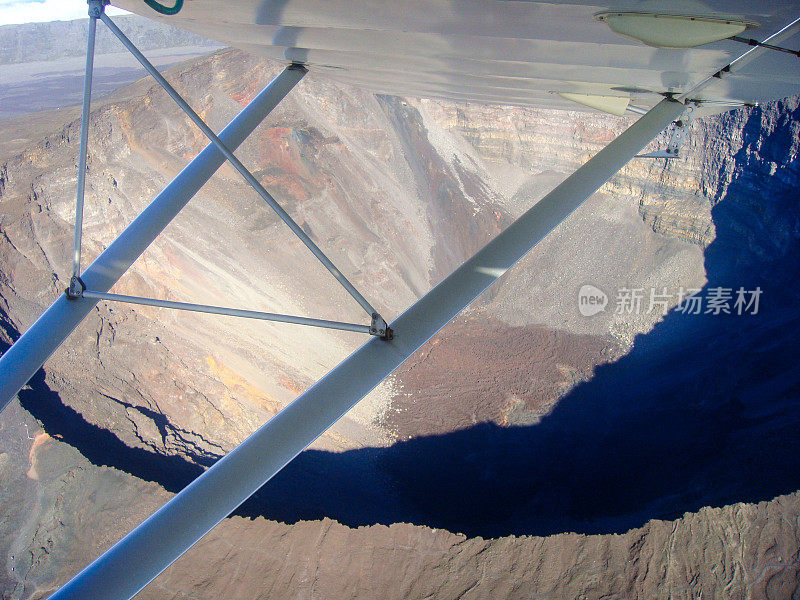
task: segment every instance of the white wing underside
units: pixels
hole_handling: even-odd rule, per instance
[[[746,36],[764,41],[800,16],[798,0],[772,0],[768,2],[729,0],[650,2],[627,0],[607,5],[563,1],[541,2],[501,0],[387,0],[370,2],[345,0],[188,0],[178,15],[163,18],[139,0],[112,0],[115,5],[259,55],[285,62],[304,62],[316,73],[382,93],[485,103],[573,109],[582,107],[561,97],[557,93],[628,97],[632,106],[651,108],[667,93],[684,94],[749,50],[747,45],[725,40],[690,49],[657,49],[614,33],[594,16],[607,10],[661,12],[736,19],[756,23]],[[786,53],[758,50],[733,72],[708,83],[689,97],[710,101],[704,112],[727,109],[732,105],[770,100],[800,94],[800,59]],[[800,32],[795,27],[773,41],[794,49],[800,48]]]

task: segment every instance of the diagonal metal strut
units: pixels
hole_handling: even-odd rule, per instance
[[[225,161],[225,157],[214,144],[208,144],[80,275],[81,292],[87,288],[95,292],[107,292]],[[97,304],[97,300],[80,294],[72,298],[63,293],[0,358],[0,412]],[[227,147],[234,148],[239,146],[306,74],[306,69],[299,65],[291,65],[278,74],[221,132],[219,138]]]
[[[73,244],[73,257],[70,287],[73,291],[77,288],[80,273],[81,251],[81,242],[83,222],[83,210],[85,190],[85,180],[87,165],[87,152],[89,119],[90,109],[97,20],[99,15],[102,11],[102,6],[90,5],[89,10],[89,27],[88,34],[81,119],[81,125],[79,151],[79,163],[77,185],[75,224]]]
[[[365,325],[318,319],[296,316],[222,307],[179,302],[134,296],[85,290],[82,297],[141,305],[204,313],[238,317],[296,324],[371,334],[371,326]]]
[[[383,336],[386,332],[386,322],[365,298],[283,208],[226,146],[182,97],[102,10],[99,17],[148,72],[235,168],[250,185],[334,277],[367,313],[372,318],[372,330]]]
[[[620,169],[685,109],[682,103],[667,98],[652,109],[412,306],[392,323],[399,332],[391,342],[372,338],[227,455],[221,459],[137,527],[51,596],[51,600],[128,600],[192,546],[317,438],[540,241]]]

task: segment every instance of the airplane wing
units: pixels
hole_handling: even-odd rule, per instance
[[[383,93],[485,103],[573,109],[582,107],[560,93],[619,98],[639,108],[651,108],[667,93],[679,96],[690,92],[710,76],[718,73],[749,48],[728,38],[692,47],[657,47],[635,39],[642,30],[652,36],[663,30],[665,38],[647,39],[652,44],[685,45],[728,34],[763,41],[780,32],[774,43],[800,50],[800,27],[785,28],[800,18],[800,5],[794,0],[755,2],[743,0],[708,0],[704,2],[669,2],[624,0],[608,4],[563,0],[544,2],[509,0],[432,0],[365,2],[346,0],[238,0],[232,3],[215,0],[188,0],[175,16],[160,16],[140,0],[112,0],[115,5],[271,59],[307,64],[314,73]],[[691,97],[707,101],[706,111],[800,94],[800,63],[797,56],[778,51],[761,50],[734,71],[708,82]],[[694,18],[682,21],[671,16]]]

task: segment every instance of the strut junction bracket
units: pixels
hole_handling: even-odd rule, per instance
[[[691,124],[692,114],[695,104],[687,102],[685,110],[681,117],[673,122],[666,149],[637,155],[636,158],[661,158],[672,159],[679,158],[679,152],[686,136],[687,131]]]
[[[384,340],[388,341],[392,340],[394,336],[394,332],[391,327],[389,327],[384,319],[377,313],[372,313],[372,322],[370,326],[370,334],[379,337]]]
[[[81,298],[86,290],[86,286],[82,279],[78,275],[73,275],[70,280],[70,285],[65,290],[65,294],[69,300],[73,300]]]

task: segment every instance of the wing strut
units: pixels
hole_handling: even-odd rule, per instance
[[[391,337],[391,330],[387,329],[385,321],[366,299],[292,218],[213,132],[202,119],[188,104],[105,13],[101,11],[99,17],[147,71],[161,86],[243,177],[312,253],[367,313],[372,318],[372,325],[365,331],[383,337]],[[90,0],[95,3],[101,0]]]
[[[100,300],[143,304],[151,306],[344,330],[367,334],[384,339],[391,339],[393,332],[382,317],[303,230],[236,157],[233,152],[302,78],[307,71],[303,65],[293,63],[280,74],[217,136],[103,11],[108,0],[89,0],[89,24],[82,113],[72,270],[69,288],[0,358],[0,412]],[[371,319],[370,325],[365,325],[248,310],[185,303],[113,294],[108,291],[221,165],[226,160],[230,162],[263,199],[367,313]],[[97,19],[102,20],[208,138],[211,143],[194,159],[183,170],[92,264],[80,275],[81,250],[88,133],[96,26]]]
[[[80,290],[60,296],[39,318],[0,358],[0,412],[8,403],[97,304],[98,299],[82,293],[86,289],[101,293],[107,292],[225,161],[226,157],[214,143],[209,143],[94,261],[77,279]],[[241,111],[219,135],[220,142],[228,148],[237,148],[304,76],[307,71],[302,65],[290,65],[283,71]],[[82,212],[82,195],[79,190],[76,220],[79,225]],[[75,261],[79,255],[80,235],[76,235]]]
[[[49,598],[53,600],[128,600],[200,539],[310,444],[533,247],[611,177],[685,109],[684,104],[667,98],[657,105],[401,315],[392,324],[397,333],[391,342],[372,338],[227,455],[221,459]]]

